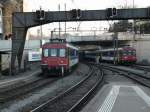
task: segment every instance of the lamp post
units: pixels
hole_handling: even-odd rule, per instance
[[[133,44],[135,40],[135,20],[133,20]],[[134,0],[133,1],[133,9],[134,7]]]
[[[61,27],[60,29],[61,25],[60,27],[60,21],[59,24],[59,39],[60,37],[60,31]],[[59,13],[60,11],[60,5],[59,3],[58,7]]]

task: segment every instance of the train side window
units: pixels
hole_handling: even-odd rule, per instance
[[[109,52],[107,52],[107,56],[111,56],[111,53]]]
[[[64,49],[60,49],[59,52],[59,56],[61,57],[65,57],[66,55],[66,50]]]
[[[48,49],[44,49],[43,52],[44,57],[48,57],[49,52],[48,54],[49,49],[48,51]]]
[[[57,55],[57,49],[51,49],[51,53],[50,53],[52,57],[56,57]]]
[[[78,50],[77,52],[76,50],[76,56],[80,55],[79,54]]]
[[[74,54],[74,53],[73,49],[70,49],[70,56],[73,56]]]

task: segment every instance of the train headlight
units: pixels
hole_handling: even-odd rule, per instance
[[[127,59],[129,57],[125,56],[124,59]]]
[[[47,61],[46,60],[43,62],[47,64]]]

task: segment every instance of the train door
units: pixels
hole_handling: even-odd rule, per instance
[[[68,66],[68,72],[70,72],[71,71],[70,66],[70,48],[68,46],[67,50],[67,54]]]

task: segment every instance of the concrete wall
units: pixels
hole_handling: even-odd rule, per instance
[[[2,54],[2,60],[1,64],[2,70],[4,70],[8,68],[9,68],[10,62],[10,58],[11,60],[10,55],[11,54]]]
[[[35,49],[40,48],[40,44],[41,44],[40,40],[29,40],[25,42],[25,49]],[[12,41],[10,40],[0,40],[0,51],[10,51],[12,47]]]
[[[137,41],[134,43],[131,42],[131,46],[133,46],[136,50],[137,58],[137,62],[145,64],[150,64],[150,41],[142,40],[138,41]]]

